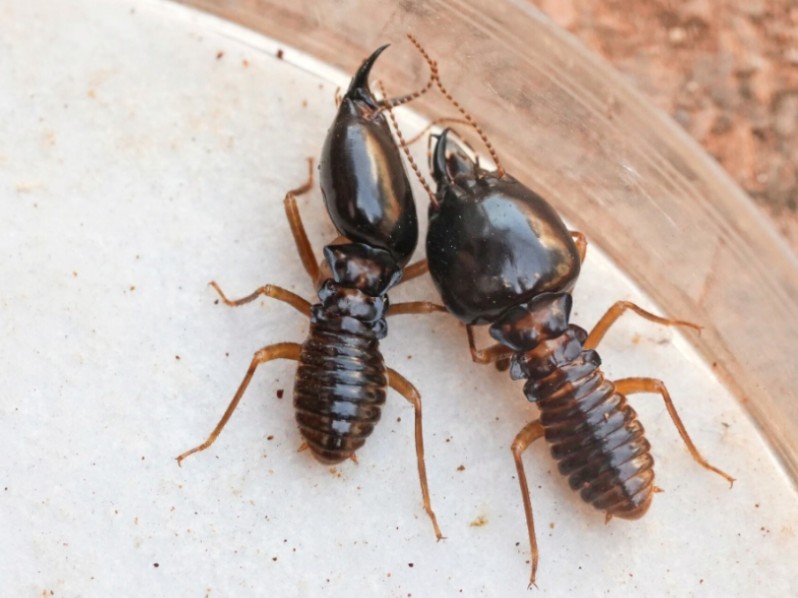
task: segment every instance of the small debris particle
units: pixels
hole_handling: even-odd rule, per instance
[[[219,60],[223,58],[224,54],[224,52],[222,51],[218,51],[216,55],[216,60]]]
[[[75,271],[72,272],[73,277],[78,277],[78,273]]]
[[[276,393],[276,397],[279,399],[282,399],[284,395],[284,389],[277,389]]]
[[[182,359],[181,358],[180,355],[175,355],[175,359],[178,360]]]
[[[668,31],[668,37],[670,42],[675,45],[679,45],[685,41],[687,37],[687,33],[685,29],[680,27],[674,27]]]
[[[461,464],[457,467],[457,471],[461,472],[465,470],[465,466]]]
[[[218,305],[219,303],[219,299],[216,299],[214,302],[215,305]]]
[[[414,567],[414,563],[410,562],[412,563],[408,563],[408,565],[411,569],[412,568]]]
[[[401,416],[397,417],[397,423],[400,423],[401,421],[401,417],[399,417]]]
[[[303,100],[302,102],[302,106],[303,108],[307,108],[308,104],[307,100]]]
[[[270,441],[274,439],[274,436],[272,435],[268,435],[267,438],[268,441]]]
[[[280,60],[282,60],[284,56],[284,52],[283,49],[278,49],[276,53],[276,57]]]
[[[129,288],[130,291],[132,292],[136,290],[136,289],[135,285],[131,285]]]
[[[160,567],[159,566],[159,563],[155,562],[157,563],[153,563],[153,567],[156,568]]]
[[[469,525],[471,527],[481,527],[487,524],[487,519],[484,515],[480,515],[472,521]]]
[[[242,59],[242,65],[244,68],[248,68],[250,64],[248,60],[246,59]]]
[[[759,508],[760,507],[760,503],[755,503],[755,508]]]
[[[274,556],[273,558],[272,556],[272,559],[275,563],[278,559],[278,557]]]
[[[555,527],[555,523],[553,522],[552,521],[549,525],[550,529],[554,529]]]

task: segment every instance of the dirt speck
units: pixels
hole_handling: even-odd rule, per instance
[[[482,527],[486,525],[488,521],[486,516],[483,515],[479,515],[473,520],[469,523],[470,528],[471,527]]]

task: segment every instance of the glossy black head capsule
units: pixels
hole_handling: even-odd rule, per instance
[[[432,169],[437,188],[437,205],[430,203],[427,254],[430,273],[448,310],[462,321],[471,324],[491,323],[506,310],[545,292],[569,292],[579,275],[580,261],[577,248],[568,230],[554,209],[541,197],[505,173],[500,176],[481,167],[447,129],[438,138],[432,158]]]
[[[418,241],[418,223],[411,188],[398,147],[393,138],[384,112],[368,86],[368,76],[374,63],[387,45],[376,50],[360,67],[342,100],[335,119],[328,133],[322,153],[320,165],[321,188],[330,217],[340,234],[353,241],[385,249],[403,266],[409,261]]]

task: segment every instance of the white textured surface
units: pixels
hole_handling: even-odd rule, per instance
[[[392,392],[381,424],[354,463],[330,469],[299,453],[291,406],[293,362],[275,362],[262,367],[229,425],[213,448],[176,467],[174,456],[202,440],[218,420],[257,348],[277,341],[302,341],[307,323],[286,305],[266,301],[233,310],[217,305],[207,282],[214,277],[234,297],[272,281],[310,298],[312,289],[301,268],[281,209],[283,192],[305,180],[305,156],[317,155],[334,110],[334,84],[290,63],[301,59],[289,49],[281,62],[269,41],[168,3],[97,0],[7,0],[0,5],[0,258],[4,265],[0,301],[0,547],[0,583],[6,596],[244,596],[260,595],[527,596],[528,552],[522,508],[509,446],[517,430],[536,415],[506,374],[471,364],[461,327],[443,315],[395,319],[383,349],[388,363],[414,381],[424,396],[427,461],[433,503],[447,539],[437,543],[421,506],[415,466],[411,408]],[[541,444],[525,455],[537,518],[541,556],[538,595],[789,595],[798,556],[796,496],[740,408],[694,359],[686,343],[668,331],[630,318],[613,330],[600,349],[609,376],[651,375],[665,380],[697,445],[710,460],[739,478],[733,489],[692,462],[656,396],[633,397],[654,448],[661,493],[644,520],[609,523],[570,492]],[[616,298],[641,298],[592,248],[576,296],[574,321],[589,327]],[[316,189],[299,202],[317,250],[334,235]],[[392,295],[394,301],[435,297],[428,280],[409,282]]]

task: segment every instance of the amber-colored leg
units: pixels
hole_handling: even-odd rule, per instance
[[[429,271],[427,259],[421,259],[411,264],[404,269],[402,279],[399,284],[406,282],[426,273]]]
[[[439,527],[436,516],[431,506],[424,456],[424,451],[422,427],[422,415],[421,398],[416,388],[405,378],[393,369],[388,368],[388,382],[391,387],[402,395],[415,407],[415,442],[419,475],[424,507],[432,522],[435,534],[439,541],[444,538]]]
[[[539,420],[535,420],[524,427],[517,435],[512,444],[512,451],[518,473],[528,530],[531,556],[531,566],[530,587],[534,585],[539,556],[536,538],[530,492],[526,477],[522,459],[522,454],[530,444],[544,435],[544,430]]]
[[[229,300],[214,280],[210,284],[217,292],[224,303],[229,306],[234,307],[244,305],[256,299],[262,295],[277,299],[290,305],[300,312],[309,317],[311,314],[311,304],[300,296],[279,286],[268,284],[261,287],[249,295],[237,300]]]
[[[628,301],[619,301],[614,304],[602,317],[589,334],[582,346],[586,349],[594,349],[599,343],[612,325],[628,310],[632,310],[638,315],[653,322],[668,326],[686,326],[700,331],[701,327],[696,324],[681,320],[664,318],[651,313]]]
[[[577,247],[578,253],[580,257],[580,263],[584,262],[586,256],[587,246],[587,241],[586,237],[582,232],[576,231],[570,231],[570,235],[571,235]]]
[[[314,285],[316,284],[318,278],[319,268],[311,245],[303,224],[301,218],[297,204],[296,197],[307,192],[312,188],[313,182],[313,159],[308,157],[309,169],[308,181],[300,187],[292,190],[287,193],[284,200],[284,208],[297,248],[300,258]]]
[[[664,401],[668,412],[682,439],[686,445],[693,459],[703,467],[723,477],[733,486],[735,479],[721,470],[713,466],[703,458],[690,438],[682,421],[677,412],[667,389],[661,380],[650,378],[628,378],[615,381],[616,390],[620,393],[626,395],[643,392],[660,394]]]
[[[472,326],[468,324],[466,327],[470,351],[474,362],[482,364],[486,364],[498,362],[497,369],[512,355],[513,351],[507,347],[501,344],[496,344],[485,349],[477,349],[475,343]]]
[[[413,301],[411,302],[404,302],[392,304],[388,308],[387,316],[403,315],[410,314],[426,314],[438,312],[447,312],[446,308],[437,304],[425,301]]]
[[[300,356],[301,345],[294,343],[279,343],[262,348],[256,352],[249,368],[237,391],[219,422],[205,442],[183,453],[176,458],[179,466],[186,457],[197,452],[205,450],[212,445],[223,429],[232,415],[251,380],[258,366],[269,361],[280,358],[298,360]]]

